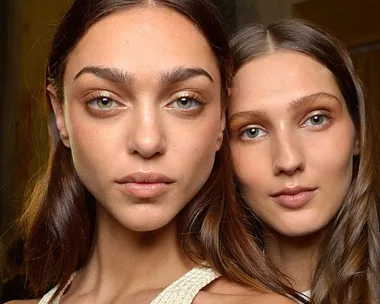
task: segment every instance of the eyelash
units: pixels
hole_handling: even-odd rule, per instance
[[[196,94],[192,93],[188,93],[184,94],[181,94],[174,97],[173,100],[168,103],[168,107],[173,109],[181,113],[188,114],[192,114],[195,112],[197,113],[202,110],[203,106],[205,105],[205,101]],[[173,107],[171,106],[182,99],[187,99],[193,102],[197,102],[196,108],[187,108]]]
[[[87,108],[90,112],[94,112],[101,115],[106,115],[110,112],[112,111],[119,106],[123,107],[124,105],[116,100],[118,99],[118,98],[114,96],[114,94],[107,92],[95,92],[97,93],[92,93],[88,98],[86,102],[86,106]],[[90,104],[99,101],[103,99],[107,99],[111,102],[112,102],[117,105],[109,108],[102,109]]]
[[[325,111],[320,111],[318,112],[314,112],[309,114],[306,119],[305,118],[301,124],[301,127],[306,128],[310,128],[316,130],[323,129],[331,123],[332,116],[327,112]],[[267,134],[264,134],[260,136],[252,138],[243,138],[243,137],[249,129],[250,130],[254,129],[258,130],[258,132],[262,131],[262,132],[266,133],[266,131],[263,127],[256,125],[247,125],[242,129],[238,132],[238,136],[241,140],[246,141],[258,140],[262,137],[266,135]],[[321,124],[315,125],[305,125],[308,121],[316,116],[325,118],[325,120],[323,120]]]
[[[301,127],[306,127],[314,129],[322,129],[328,125],[329,125],[331,121],[331,114],[325,111],[316,111],[318,112],[314,112],[307,116],[307,118],[302,121]],[[315,117],[317,116],[326,118],[326,120],[322,122],[323,123],[317,125],[313,125],[305,126],[305,123]]]
[[[117,101],[117,96],[115,99],[114,94],[108,92],[97,92],[91,94],[88,98],[86,102],[86,108],[91,112],[97,115],[101,115],[106,116],[110,114],[114,111],[114,108],[118,108],[118,105],[124,107],[125,105]],[[187,93],[185,94],[181,94],[174,97],[167,105],[175,110],[174,111],[187,115],[191,115],[196,114],[201,111],[204,105],[205,105],[205,101],[196,94],[194,93]],[[184,98],[189,99],[189,101],[197,103],[196,108],[182,109],[178,106],[179,107],[172,107],[173,104],[179,101]],[[91,105],[91,103],[97,103],[102,99],[107,99],[117,105],[116,106],[112,106],[108,108],[101,109],[95,105]]]
[[[256,125],[249,125],[245,127],[240,131],[238,135],[240,139],[245,140],[243,141],[257,140],[262,137],[266,135],[265,134],[261,136],[253,138],[243,138],[247,131],[254,129],[258,130],[259,132],[261,131],[265,132],[264,128],[260,127]]]

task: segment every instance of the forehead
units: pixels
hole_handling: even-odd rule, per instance
[[[236,74],[234,78],[230,108],[231,111],[241,111],[248,110],[254,106],[264,106],[273,105],[286,107],[287,104],[301,97],[322,92],[330,93],[336,96],[341,100],[344,100],[342,96],[332,73],[323,65],[311,57],[301,53],[290,51],[276,51],[276,52],[261,56],[245,64]]]
[[[90,27],[69,56],[65,76],[75,73],[84,67],[93,65],[118,68],[132,73],[149,74],[180,66],[199,66],[208,70],[216,80],[220,77],[216,59],[208,42],[197,27],[188,19],[171,9],[159,6],[144,6],[131,8],[112,14],[102,19]]]

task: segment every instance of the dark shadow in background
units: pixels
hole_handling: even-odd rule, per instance
[[[8,1],[0,1],[0,36],[1,40],[0,53],[0,121],[3,126],[3,119],[5,102],[5,94],[6,72],[6,64],[8,49],[8,30],[7,13],[9,10],[8,5]],[[3,199],[3,195],[0,195],[0,228],[4,224],[3,221],[4,203]],[[0,168],[3,168],[3,150],[1,147],[0,152]],[[3,136],[3,132],[0,132],[0,142],[2,148],[5,144]],[[3,187],[1,178],[0,180],[0,192]]]
[[[224,19],[229,27],[230,32],[235,30],[237,24],[236,19],[236,1],[228,0],[214,0],[214,4],[219,8],[224,18]]]
[[[3,109],[5,102],[5,93],[6,71],[6,57],[8,45],[7,33],[8,29],[7,19],[8,3],[7,1],[0,1],[0,37],[2,42],[0,48],[0,126],[4,125],[3,124]],[[0,174],[0,229],[3,225],[3,221],[4,207],[3,196],[1,192],[3,187],[2,184],[2,174]],[[2,283],[4,272],[4,265],[1,265],[3,260],[4,248],[1,248],[3,245],[0,241],[0,290],[0,295],[2,292]],[[4,144],[3,135],[0,129],[0,170],[4,167],[3,164],[3,148]],[[1,228],[0,230],[0,240],[1,242]]]

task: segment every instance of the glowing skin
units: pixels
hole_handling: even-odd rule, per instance
[[[260,57],[244,65],[235,75],[229,112],[229,124],[232,140],[231,146],[235,170],[238,177],[245,200],[267,227],[275,232],[285,236],[304,236],[319,231],[325,227],[340,208],[352,179],[352,165],[354,154],[358,153],[359,144],[355,137],[355,130],[342,96],[331,72],[312,58],[296,52],[275,52]]]
[[[92,26],[70,55],[64,77],[64,88],[65,98],[62,110],[57,110],[57,123],[66,146],[71,149],[75,167],[82,181],[99,203],[100,213],[133,231],[152,231],[167,225],[201,188],[207,179],[213,166],[215,153],[221,145],[224,121],[221,117],[220,78],[217,62],[206,40],[193,24],[183,16],[163,8],[137,8],[110,15]],[[139,174],[127,183],[122,177],[135,173]]]
[[[154,5],[141,7],[137,6],[105,17],[90,27],[68,58],[64,79],[64,104],[57,101],[54,87],[48,86],[56,116],[56,120],[62,141],[72,153],[74,165],[82,182],[97,200],[97,221],[94,244],[89,260],[79,271],[68,291],[62,298],[62,303],[150,303],[157,294],[192,268],[180,249],[175,217],[203,186],[211,173],[216,152],[221,146],[225,124],[221,100],[221,81],[217,61],[208,43],[196,26],[183,16],[169,9]],[[292,303],[290,300],[278,295],[258,293],[220,278],[198,294],[196,303]]]

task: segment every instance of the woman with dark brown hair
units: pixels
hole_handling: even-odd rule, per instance
[[[379,183],[377,156],[378,140],[375,136],[374,114],[365,102],[361,85],[354,71],[348,52],[340,42],[315,26],[299,20],[285,20],[272,23],[267,26],[253,25],[241,30],[230,42],[234,61],[234,76],[231,101],[228,107],[228,122],[234,166],[238,181],[241,197],[253,212],[253,230],[262,235],[262,245],[268,260],[274,262],[282,272],[291,278],[297,290],[311,296],[312,303],[342,303],[346,304],[367,303],[378,303],[380,298],[380,272]]]
[[[76,0],[63,18],[53,39],[47,69],[46,94],[51,136],[50,155],[46,168],[31,191],[23,219],[26,229],[26,275],[41,303],[184,303],[291,303],[290,299],[280,295],[296,295],[266,262],[254,240],[247,231],[241,209],[233,197],[232,169],[229,165],[228,144],[222,143],[225,120],[224,110],[231,72],[229,46],[215,8],[206,0]]]

